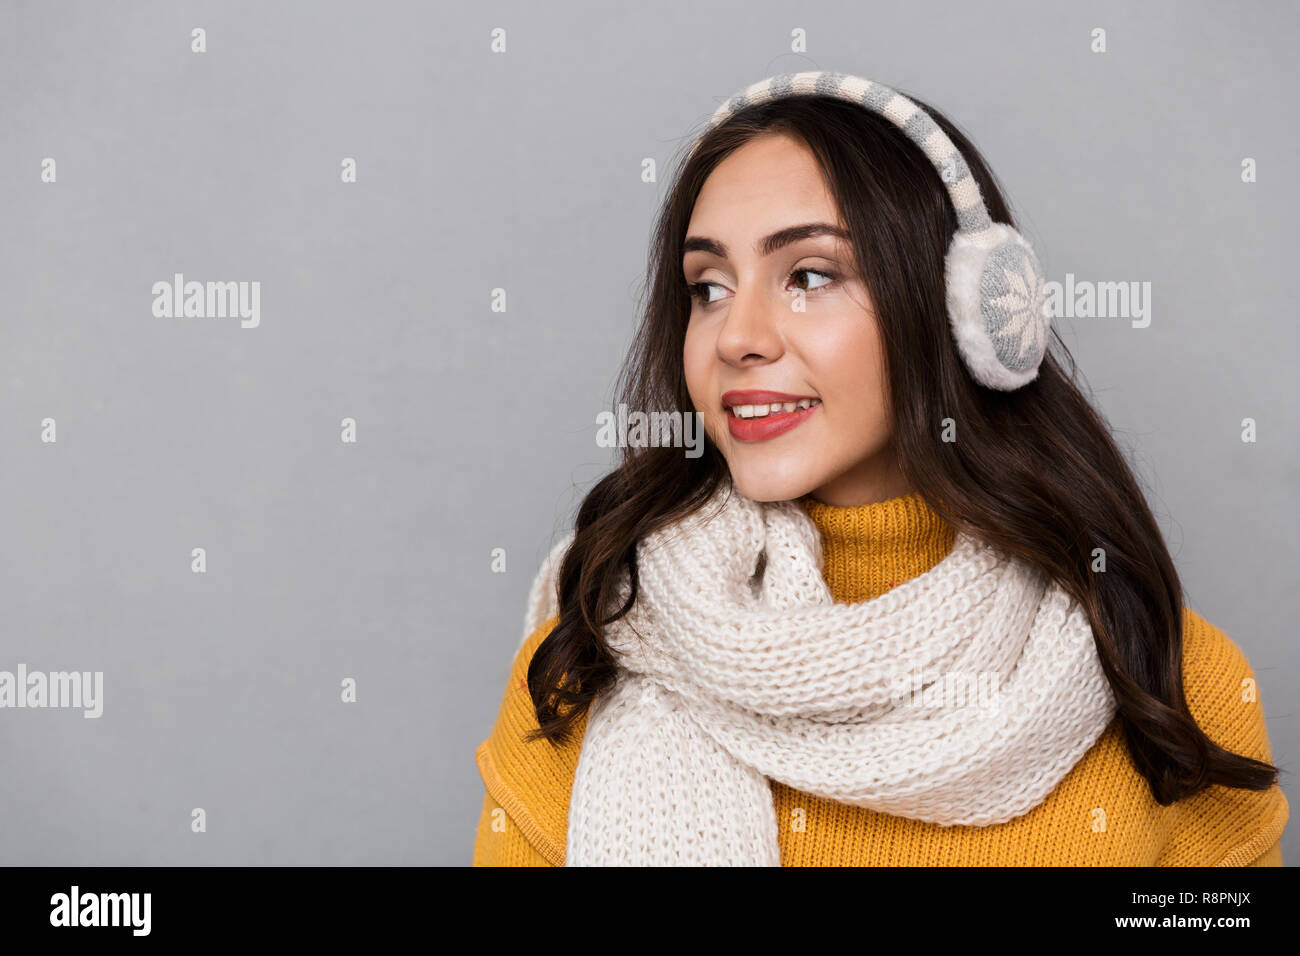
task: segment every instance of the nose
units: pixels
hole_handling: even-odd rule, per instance
[[[768,295],[752,285],[741,284],[728,307],[726,318],[718,330],[717,353],[721,360],[738,367],[773,362],[783,354],[784,346],[781,330],[784,319],[791,305],[778,296]]]

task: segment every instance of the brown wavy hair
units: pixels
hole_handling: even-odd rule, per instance
[[[1171,557],[1139,484],[1103,419],[1081,392],[1074,360],[1054,329],[1037,379],[1012,393],[985,389],[970,379],[951,334],[945,299],[945,256],[958,221],[943,182],[924,153],[889,121],[851,102],[800,94],[748,107],[708,133],[695,152],[680,161],[653,233],[644,316],[616,387],[629,409],[692,411],[681,357],[691,306],[683,271],[683,245],[693,205],[706,179],[721,160],[756,136],[781,132],[803,141],[816,157],[848,231],[882,331],[896,457],[913,488],[946,522],[1035,565],[1070,593],[1087,612],[1104,672],[1114,692],[1128,750],[1159,804],[1172,803],[1214,784],[1262,791],[1277,780],[1276,766],[1222,749],[1203,732],[1189,711],[1182,682],[1182,588]],[[595,697],[616,681],[616,666],[601,629],[627,614],[637,597],[636,541],[700,508],[729,475],[726,461],[711,442],[699,458],[688,458],[677,448],[626,448],[614,468],[587,493],[575,517],[574,538],[555,575],[559,620],[531,658],[527,681],[539,726],[528,739],[566,740]],[[912,97],[947,133],[976,177],[993,220],[1015,226],[1003,194],[974,145],[939,112]],[[1089,570],[1094,548],[1105,549],[1107,572]],[[939,440],[943,419],[954,420],[959,441]],[[632,588],[619,607],[618,582],[625,576]]]

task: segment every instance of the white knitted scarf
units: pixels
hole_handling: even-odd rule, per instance
[[[778,828],[799,825],[776,817],[770,781],[839,802],[942,825],[987,826],[1019,817],[1040,803],[1093,744],[1115,714],[1114,697],[1102,671],[1086,615],[1066,593],[1025,562],[959,531],[951,552],[932,569],[869,601],[837,605],[821,575],[821,534],[798,502],[756,503],[726,483],[703,509],[638,543],[639,598],[628,616],[605,630],[620,667],[616,686],[596,697],[588,718],[569,806],[566,865],[780,865]],[[555,547],[533,584],[525,630],[529,632],[556,612],[553,575],[569,539]]]

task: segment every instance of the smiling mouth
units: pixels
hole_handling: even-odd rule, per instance
[[[720,398],[727,415],[728,431],[733,439],[747,443],[765,442],[789,432],[814,415],[823,402],[819,398],[758,389],[738,389],[725,392]]]
[[[778,402],[755,404],[742,404],[726,406],[729,413],[736,418],[749,420],[765,418],[774,415],[782,414],[810,408],[820,404],[822,400],[814,398],[804,398],[796,401]]]

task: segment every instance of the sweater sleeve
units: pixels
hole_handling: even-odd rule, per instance
[[[553,615],[525,639],[513,661],[492,735],[479,745],[474,755],[486,789],[477,832],[473,860],[474,866],[563,866],[570,789],[585,727],[585,718],[571,741],[556,745],[545,740],[525,741],[524,734],[538,727],[532,700],[526,689],[527,672],[534,653],[559,619]]]
[[[1281,866],[1281,836],[1289,816],[1289,804],[1279,784],[1262,791],[1214,785],[1178,803],[1177,821],[1159,863],[1168,866]],[[1212,740],[1232,752],[1272,763],[1272,755],[1260,691],[1250,663],[1236,642],[1188,608],[1185,612],[1183,672],[1186,698],[1194,719]]]
[[[553,865],[537,851],[510,817],[507,811],[494,800],[490,792],[485,791],[484,801],[477,832],[472,865],[476,867],[545,867]]]
[[[1255,867],[1279,867],[1283,866],[1282,850],[1282,843],[1280,837],[1277,842],[1267,851],[1259,857],[1252,861],[1248,866]]]

